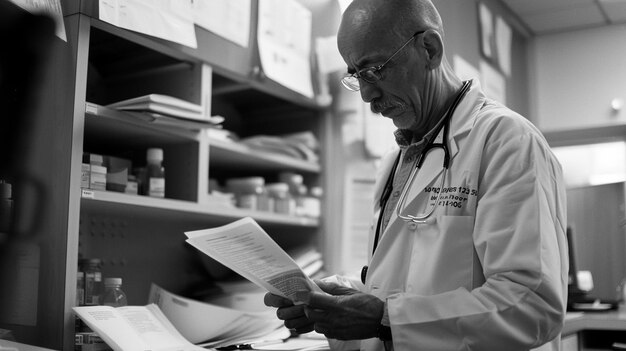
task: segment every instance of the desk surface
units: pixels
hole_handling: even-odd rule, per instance
[[[573,313],[568,312],[566,318],[562,334],[564,336],[576,333],[583,330],[621,330],[626,331],[626,306],[621,305],[618,310],[603,312],[571,312]]]

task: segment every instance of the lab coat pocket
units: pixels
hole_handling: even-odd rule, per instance
[[[472,231],[473,233],[474,216],[438,216],[434,224],[426,225],[420,225],[414,239],[408,281],[410,281],[409,289],[416,293],[426,295],[436,294],[457,289],[461,286],[471,291],[472,283],[474,249]]]

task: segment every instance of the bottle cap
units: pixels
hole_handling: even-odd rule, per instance
[[[104,282],[105,286],[118,285],[122,285],[122,278],[117,277],[114,277],[110,278],[105,278]]]
[[[149,148],[147,151],[147,159],[149,160],[153,160],[162,161],[163,159],[163,149],[159,148]]]
[[[7,183],[1,180],[0,181],[0,198],[3,199],[11,199],[12,195],[12,187],[10,183]]]

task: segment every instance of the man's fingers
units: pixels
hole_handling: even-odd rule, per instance
[[[337,308],[338,304],[337,297],[316,292],[311,292],[308,297],[308,301],[305,303],[310,307],[316,309],[325,309],[332,310]]]
[[[313,323],[307,318],[303,315],[302,317],[293,319],[285,320],[284,323],[285,327],[289,329],[302,330],[308,328],[313,328]]]
[[[282,320],[287,320],[296,318],[305,317],[304,306],[305,305],[294,305],[296,306],[291,306],[279,307],[276,313],[277,317]]]
[[[290,300],[285,298],[268,292],[268,293],[265,294],[264,298],[264,302],[266,306],[273,307],[281,307],[290,306],[294,303]]]
[[[333,282],[316,281],[317,285],[325,292],[332,295],[347,295],[352,294],[357,291],[354,289],[337,284]]]

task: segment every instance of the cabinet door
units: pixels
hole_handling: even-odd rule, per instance
[[[10,331],[18,342],[58,349],[62,347],[66,266],[65,256],[68,212],[70,199],[71,157],[72,140],[67,131],[71,129],[71,112],[74,76],[68,44],[54,35],[54,27],[38,20],[9,1],[0,1],[0,37],[3,44],[0,54],[0,90],[2,105],[0,113],[0,135],[1,150],[0,178],[13,184],[14,226],[8,233],[0,233],[0,328]]]

